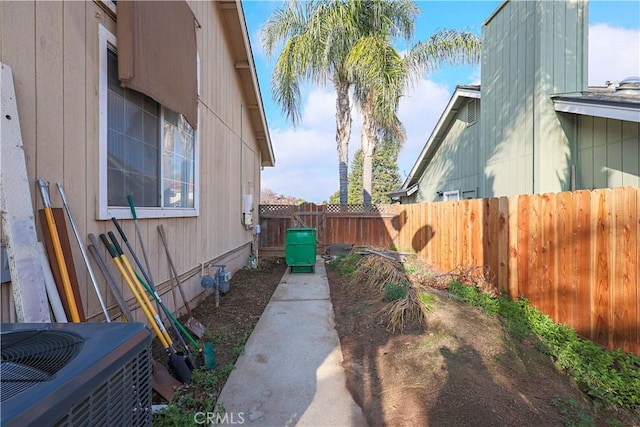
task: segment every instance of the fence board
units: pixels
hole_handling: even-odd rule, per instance
[[[422,204],[422,205],[426,212],[426,216],[428,227],[428,240],[426,243],[426,247],[427,251],[425,260],[428,262],[432,262],[434,255],[433,249],[435,244],[434,235],[435,229],[434,220],[432,212],[433,208],[433,204]]]
[[[591,242],[593,246],[594,254],[592,261],[592,269],[594,273],[592,327],[592,335],[591,339],[598,343],[611,346],[612,342],[611,304],[610,275],[611,262],[610,258],[611,250],[610,242],[612,233],[611,226],[611,191],[607,189],[592,194],[591,203],[591,209],[594,214],[592,218],[592,228],[595,234]]]
[[[519,297],[518,276],[518,227],[518,198],[514,196],[508,198],[508,246],[507,250],[509,251],[508,278],[508,291],[511,298],[515,299]]]
[[[473,260],[472,233],[473,233],[472,226],[470,222],[472,200],[465,200],[461,202],[461,210],[459,214],[461,220],[460,227],[462,238],[462,243],[463,247],[462,249],[463,265],[473,265]]]
[[[557,289],[554,285],[557,283],[556,270],[556,245],[557,241],[556,234],[556,199],[555,194],[543,194],[541,198],[540,215],[541,221],[540,232],[541,254],[540,253],[541,261],[540,265],[541,275],[539,285],[542,299],[540,303],[540,307],[544,312],[549,314],[556,322],[558,318],[557,307]]]
[[[499,201],[496,197],[489,199],[485,199],[484,224],[484,231],[485,259],[484,264],[489,266],[491,270],[491,276],[493,279],[493,285],[498,286],[496,281],[499,267],[499,256],[498,252],[499,248],[498,240],[499,220]]]
[[[533,305],[542,310],[544,294],[542,290],[541,257],[542,244],[541,233],[541,198],[536,195],[529,197],[529,232],[528,236],[529,250],[529,272],[528,276],[529,282],[527,286],[530,290],[528,295]]]
[[[509,274],[509,259],[510,255],[509,246],[509,224],[508,220],[509,210],[509,201],[507,197],[501,197],[498,202],[498,232],[497,239],[498,249],[497,247],[498,257],[497,286],[500,292],[509,292],[509,282],[508,278]]]
[[[478,199],[470,200],[470,215],[469,219],[471,239],[471,261],[472,265],[484,265],[482,237],[482,200]]]
[[[557,320],[562,323],[573,324],[575,320],[575,315],[574,311],[576,303],[575,281],[573,281],[574,263],[574,255],[572,250],[573,228],[572,193],[568,192],[558,193],[556,200],[557,220],[556,233],[556,241],[558,246],[557,261],[558,259],[557,268]]]
[[[518,275],[519,295],[531,295],[529,283],[529,204],[529,195],[523,195],[518,200],[518,219],[517,236],[516,236],[518,248]]]
[[[638,325],[636,321],[637,317],[636,293],[637,289],[637,268],[634,268],[634,261],[637,256],[637,232],[635,219],[636,213],[636,188],[615,188],[612,193],[613,232],[614,236],[612,246],[613,261],[611,271],[611,283],[614,284],[612,298],[612,347],[619,347],[626,351],[631,351],[635,350],[635,344],[631,339],[636,336]]]
[[[573,196],[573,219],[574,223],[573,240],[574,265],[573,284],[573,289],[575,289],[575,315],[574,324],[570,325],[581,335],[586,337],[591,338],[591,312],[593,280],[591,266],[591,254],[592,247],[591,242],[592,238],[591,227],[591,192],[585,190],[575,192]]]

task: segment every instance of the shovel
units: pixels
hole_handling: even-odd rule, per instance
[[[185,323],[188,329],[191,330],[200,340],[205,334],[205,329],[203,325],[192,316],[192,313],[180,281],[167,244],[163,226],[161,223],[157,228],[166,253],[170,268],[171,273],[176,282],[189,317]]]
[[[156,303],[158,312],[164,312],[176,336],[180,342],[183,348],[187,358],[187,362],[191,370],[198,368],[198,364],[192,355],[184,339],[177,326],[179,323],[162,301],[160,296],[157,292],[156,288],[150,273],[146,272],[137,256],[126,235],[120,226],[116,218],[114,217],[111,219],[115,226],[144,278],[141,278],[136,271],[135,276],[149,294],[152,296]],[[108,233],[110,240],[115,241],[116,239],[112,232]]]
[[[184,384],[190,384],[192,379],[191,374],[191,370],[187,364],[184,355],[177,352],[166,330],[157,313],[144,293],[136,279],[131,267],[121,249],[117,241],[110,242],[104,233],[100,237],[126,282],[161,344],[167,353],[169,360],[169,365],[178,380]]]
[[[90,252],[97,264],[118,303],[125,321],[133,321],[133,317],[119,289],[104,260],[97,250],[98,242],[93,234],[89,234],[89,239],[91,243],[87,246]],[[152,360],[152,388],[166,400],[171,401],[173,397],[175,390],[182,385],[181,383],[170,374],[166,367],[156,360]]]

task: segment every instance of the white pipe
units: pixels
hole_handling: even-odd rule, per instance
[[[93,271],[78,230],[72,216],[72,214],[65,195],[62,184],[58,181],[57,185],[65,210],[67,214],[79,247],[86,266],[92,283],[99,301],[101,307],[107,322],[111,322],[109,315],[101,294],[95,275]]]
[[[38,241],[38,252],[44,275],[45,286],[51,308],[53,312],[56,322],[61,323],[67,323],[68,321],[51,271],[43,244]]]

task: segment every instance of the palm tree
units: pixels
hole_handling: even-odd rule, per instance
[[[328,80],[332,82],[336,91],[336,140],[339,159],[340,203],[347,204],[348,194],[348,147],[351,131],[351,105],[348,92],[354,83],[346,66],[346,60],[353,47],[364,37],[381,28],[387,33],[399,33],[411,34],[418,8],[411,0],[379,0],[374,2],[353,0],[320,0],[301,3],[292,1],[275,11],[263,27],[261,37],[264,48],[269,56],[273,55],[276,47],[283,43],[272,77],[272,91],[274,98],[286,116],[295,126],[300,118],[300,86],[302,82],[309,81],[316,84],[324,84]]]
[[[379,140],[387,139],[400,144],[405,140],[404,127],[396,115],[400,96],[419,76],[436,69],[444,63],[474,63],[479,59],[480,39],[470,32],[441,31],[414,46],[406,57],[402,57],[392,44],[398,38],[412,39],[414,23],[419,11],[415,3],[409,0],[318,0],[302,4],[292,1],[276,11],[262,29],[262,41],[268,56],[272,55],[277,45],[284,43],[272,76],[272,91],[283,112],[295,125],[300,119],[300,84],[306,80],[321,85],[330,79],[336,90],[336,139],[339,158],[340,204],[348,204],[348,145],[351,129],[351,110],[349,91],[353,86],[356,103],[360,106],[363,117],[361,145],[364,155],[363,180],[363,193],[365,205],[371,203],[373,157]]]
[[[390,139],[400,144],[406,139],[404,129],[396,114],[400,97],[419,77],[436,69],[444,63],[457,64],[466,64],[477,63],[480,55],[480,38],[472,33],[447,30],[438,31],[425,42],[420,42],[413,47],[406,56],[402,57],[392,45],[394,34],[379,28],[376,32],[361,38],[353,47],[346,61],[349,78],[357,82],[356,98],[361,108],[363,119],[361,146],[364,155],[363,166],[363,198],[365,204],[371,204],[373,159],[379,140]]]

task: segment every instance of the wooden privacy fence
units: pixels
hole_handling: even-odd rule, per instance
[[[325,205],[304,204],[296,206],[288,205],[260,205],[260,250],[262,255],[279,255],[284,256],[286,229],[294,227],[316,227],[317,241],[317,250],[322,254],[331,243],[352,243],[356,245],[374,245],[387,247],[394,242],[388,229],[393,229],[393,223],[397,217],[397,205],[373,205],[369,206],[359,205]]]
[[[572,326],[581,335],[610,348],[620,348],[640,354],[640,276],[638,272],[640,257],[640,188],[621,188],[457,201],[376,207],[380,211],[363,214],[345,212],[337,213],[328,212],[324,206],[304,206],[300,209],[315,213],[313,226],[318,226],[319,250],[332,243],[353,243],[357,245],[393,245],[398,249],[415,251],[421,259],[446,271],[458,266],[488,265],[495,275],[495,286],[513,297],[524,296],[536,307],[549,315],[555,320]],[[261,206],[261,249],[267,243],[271,248],[284,247],[284,237],[287,227],[296,226],[292,206],[288,218],[263,216]]]

